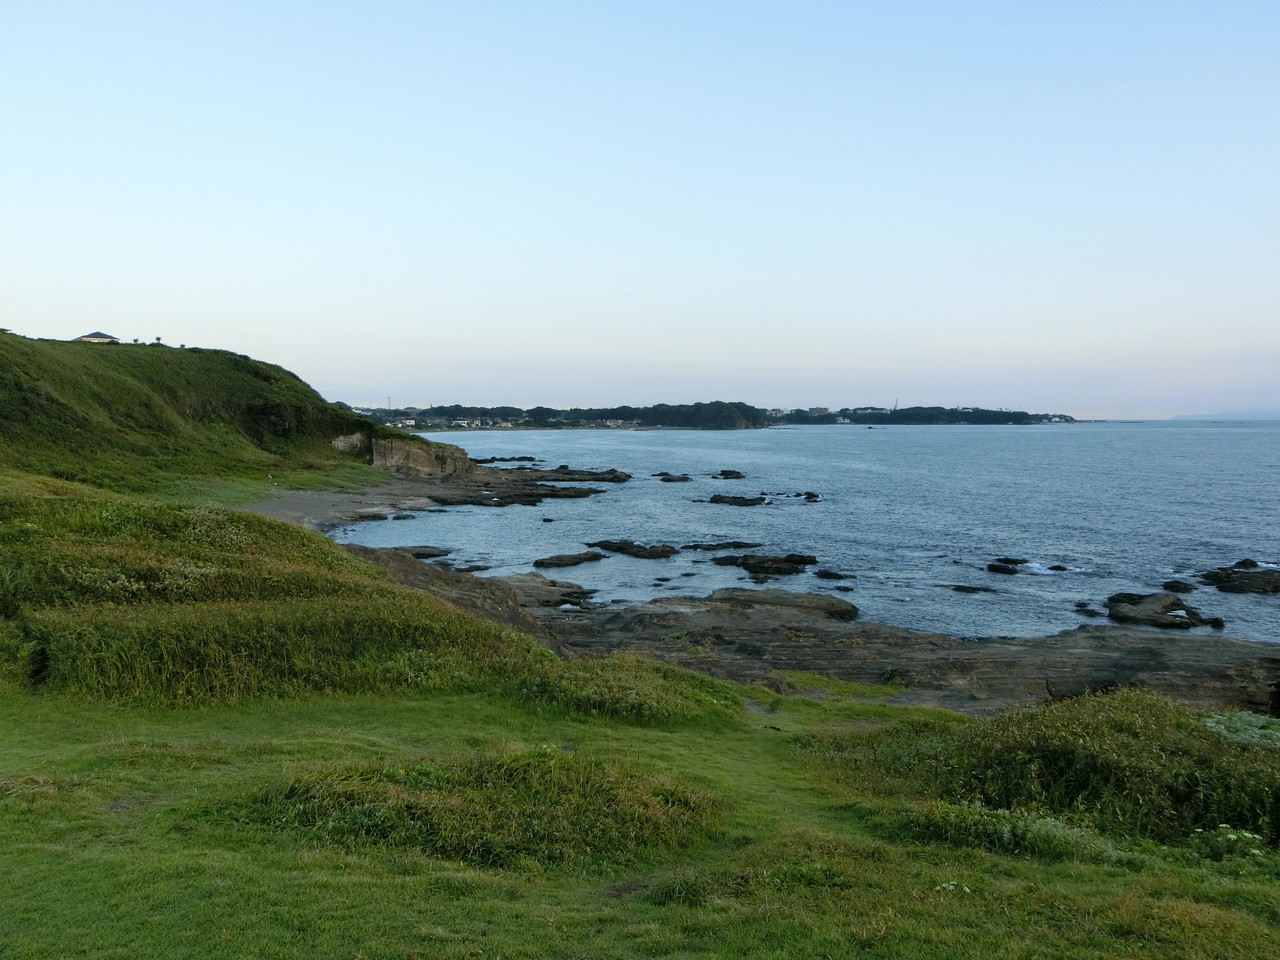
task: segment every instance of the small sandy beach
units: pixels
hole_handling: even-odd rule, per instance
[[[385,483],[359,490],[315,491],[280,488],[277,493],[261,501],[239,508],[247,511],[320,531],[328,531],[358,517],[362,513],[394,514],[400,512],[425,509],[434,505],[431,494],[439,482],[427,479],[407,479],[391,478]]]

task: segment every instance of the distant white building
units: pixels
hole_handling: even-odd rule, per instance
[[[120,342],[117,337],[101,332],[94,332],[75,338],[78,341],[100,343],[116,343]]]

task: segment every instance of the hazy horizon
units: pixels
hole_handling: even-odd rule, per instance
[[[792,4],[508,2],[467,5],[409,2],[176,5],[150,0],[53,0],[9,10],[0,73],[0,115],[8,135],[0,194],[0,324],[26,336],[70,339],[88,332],[228,349],[288,367],[332,400],[564,407],[737,399],[766,408],[874,404],[1006,407],[1095,419],[1157,419],[1215,411],[1280,408],[1280,251],[1278,6],[1237,0],[1211,5],[992,2],[877,5],[811,0]]]

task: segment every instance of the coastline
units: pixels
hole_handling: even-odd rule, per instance
[[[272,493],[260,501],[235,508],[325,533],[364,516],[379,516],[424,509],[437,505],[432,495],[440,490],[443,480],[428,478],[407,479],[388,476],[386,483],[365,488],[330,491],[318,491],[287,488]]]
[[[593,603],[581,586],[537,574],[482,578],[418,560],[403,550],[346,546],[349,551],[384,569],[396,582],[532,633],[563,656],[595,656],[623,650],[746,683],[778,684],[779,671],[809,672],[855,682],[901,686],[890,702],[930,705],[972,714],[984,714],[1117,687],[1142,686],[1202,707],[1224,707],[1275,715],[1280,709],[1280,648],[1223,636],[1206,637],[1118,624],[1088,625],[1048,636],[962,638],[858,620],[856,608],[832,597],[775,589],[717,591],[704,598],[668,598],[624,606]],[[344,524],[462,502],[495,502],[503,484],[528,489],[491,470],[461,483],[455,477],[395,478],[369,488],[332,491],[285,490],[239,509],[326,533]]]

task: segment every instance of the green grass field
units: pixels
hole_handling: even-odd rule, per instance
[[[314,486],[355,482],[369,469],[350,460],[313,461],[330,416],[283,372],[223,353],[33,342],[0,334],[8,366],[0,374],[0,705],[0,959],[26,958],[801,958],[1261,958],[1280,954],[1280,723],[1251,715],[1202,716],[1141,690],[1086,697],[983,720],[885,704],[893,691],[800,674],[778,676],[787,693],[741,687],[632,657],[562,661],[530,637],[394,584],[320,535],[218,505],[245,500],[269,463],[283,482]],[[147,452],[174,428],[172,456]],[[257,381],[284,407],[257,403]],[[181,399],[208,366],[204,392]],[[89,442],[74,426],[118,435]]]
[[[924,788],[906,792],[812,753],[812,734],[883,733],[898,724],[939,729],[973,724],[884,708],[873,701],[780,698],[731,720],[650,726],[551,715],[491,694],[307,697],[181,709],[96,703],[12,690],[0,698],[0,841],[3,845],[0,955],[7,957],[779,957],[1262,957],[1280,951],[1280,856],[1256,840],[1221,849],[1191,842],[1170,846],[1041,822],[1057,840],[1003,849],[999,836],[962,821],[924,836],[917,822],[938,807]],[[412,806],[414,770],[430,769],[437,808],[465,812],[462,820],[417,818],[418,829],[395,835]],[[491,832],[516,853],[501,857],[456,836],[495,814]],[[507,775],[532,758],[553,787]],[[364,785],[362,807],[333,783]]]

